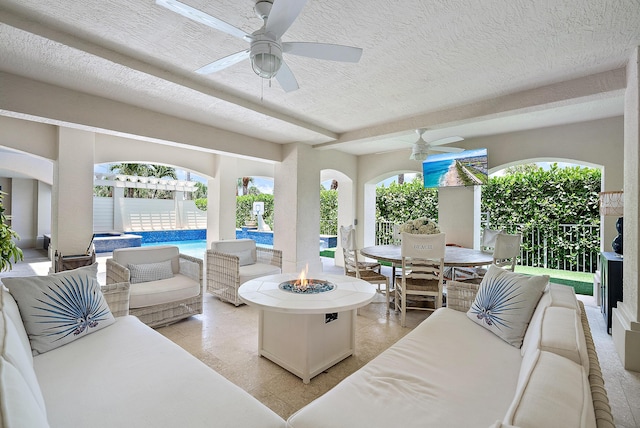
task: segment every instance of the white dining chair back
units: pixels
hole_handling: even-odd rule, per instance
[[[509,270],[514,271],[517,259],[520,255],[520,248],[522,237],[520,233],[516,234],[508,234],[502,233],[496,236],[496,242],[493,254],[493,263],[498,266]]]
[[[356,231],[354,226],[340,226],[340,238],[343,251],[344,265],[344,274],[364,280],[370,283],[378,285],[378,292],[382,292],[381,285],[384,284],[385,286],[384,292],[386,296],[386,311],[389,312],[389,304],[390,282],[389,278],[385,275],[381,273],[381,267],[380,263],[374,262],[359,261],[359,250],[356,244]]]
[[[401,246],[402,266],[402,274],[400,283],[395,286],[395,308],[401,312],[401,325],[406,327],[406,309],[435,310],[442,306],[443,281],[444,277],[445,233],[429,235],[424,235],[403,233]]]
[[[484,229],[482,235],[480,248],[482,252],[493,253],[495,247],[497,236],[503,232],[502,230],[490,229]]]

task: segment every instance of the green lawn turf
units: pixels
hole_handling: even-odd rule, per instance
[[[575,290],[576,294],[587,295],[593,295],[593,273],[576,272],[523,266],[516,266],[516,272],[517,272],[529,275],[541,275],[546,274],[550,276],[550,282],[572,286]],[[334,258],[335,254],[335,248],[328,248],[320,252],[320,256]],[[390,263],[382,262],[383,265],[390,266]]]
[[[587,295],[593,295],[593,284],[594,274],[590,273],[568,271],[551,269],[539,268],[524,266],[516,266],[516,272],[531,275],[539,275],[546,274],[550,276],[550,282],[572,286],[575,290],[576,294]]]

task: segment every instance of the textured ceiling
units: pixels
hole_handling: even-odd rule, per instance
[[[358,154],[404,148],[416,138],[412,128],[425,127],[432,129],[425,135],[429,140],[455,134],[470,137],[621,115],[623,110],[621,92],[612,93],[633,47],[640,45],[640,2],[636,0],[482,0],[358,0],[352,1],[310,0],[282,40],[332,43],[362,47],[364,55],[358,64],[342,63],[285,55],[285,59],[298,80],[301,89],[288,93],[255,75],[247,60],[205,77],[193,71],[217,59],[247,48],[248,43],[187,19],[155,4],[153,0],[0,0],[0,70],[119,101],[277,143],[302,142]],[[253,13],[253,0],[224,1],[182,0],[189,5],[251,33],[263,24]]]

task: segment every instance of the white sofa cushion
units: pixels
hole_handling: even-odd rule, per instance
[[[550,283],[548,288],[551,298],[551,306],[564,307],[576,310],[579,315],[581,310],[577,300],[577,297],[573,288],[569,286],[558,284]]]
[[[32,390],[21,374],[19,370],[6,360],[0,357],[0,396],[2,399],[2,406],[0,414],[0,426],[9,428],[14,427],[27,427],[32,428],[49,427],[46,414],[40,407],[32,393]]]
[[[521,354],[523,357],[528,353],[535,353],[539,346],[541,336],[542,322],[545,310],[551,303],[551,298],[548,287],[543,294],[532,316],[526,331],[521,349]]]
[[[520,352],[487,330],[470,321],[465,314],[445,307],[436,311],[399,341],[363,367],[345,379],[330,391],[292,415],[288,421],[289,427],[300,428],[341,427],[447,427],[452,428],[487,427],[504,416],[515,394],[521,362]]]
[[[128,264],[127,267],[130,272],[130,282],[131,284],[143,282],[156,281],[171,278],[173,277],[172,264],[172,260],[166,260],[152,263],[140,264]]]
[[[63,272],[42,276],[6,278],[2,282],[7,286],[18,305],[25,329],[28,334],[32,351],[34,355],[52,350],[103,328],[113,323],[114,319],[104,298],[97,280],[97,262],[93,265]]]
[[[491,265],[481,283],[476,297],[467,314],[470,319],[492,332],[513,346],[520,348],[529,322],[538,303],[549,281],[549,275],[529,276],[516,273]]]
[[[20,318],[16,303],[4,286],[0,298],[0,397],[2,401],[0,408],[0,427],[38,426],[47,426],[46,415],[46,407],[44,401],[33,366],[33,359],[30,346]]]
[[[580,316],[575,310],[564,307],[556,307],[552,306],[545,309],[542,323],[540,344],[539,346],[541,350],[551,352],[572,360],[578,364],[582,365],[588,374],[589,366],[589,360],[586,347],[586,342],[583,330]]]
[[[33,364],[33,358],[31,354],[31,349],[29,339],[24,326],[17,304],[7,288],[2,285],[2,295],[0,298],[0,307],[4,315],[12,321],[17,331],[23,347],[31,355],[26,357],[31,365]]]
[[[523,428],[553,427],[572,428],[595,428],[595,417],[588,379],[583,367],[568,359],[553,353],[544,351],[538,351],[523,361],[518,389],[503,422]]]
[[[129,308],[140,308],[162,304],[173,302],[194,297],[200,294],[200,283],[183,274],[177,274],[170,278],[156,281],[146,282],[132,283],[130,289],[130,293]]]
[[[34,358],[34,365],[48,409],[49,422],[52,427],[72,428],[77,427],[155,427],[283,427],[285,423],[282,419],[248,393],[232,383],[171,341],[132,316],[118,317],[114,324],[85,338]]]

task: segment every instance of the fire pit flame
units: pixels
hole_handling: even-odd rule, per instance
[[[308,265],[302,270],[298,278],[278,284],[280,289],[288,292],[300,294],[316,294],[334,290],[336,286],[332,283],[324,280],[316,279],[309,279],[308,276]]]

